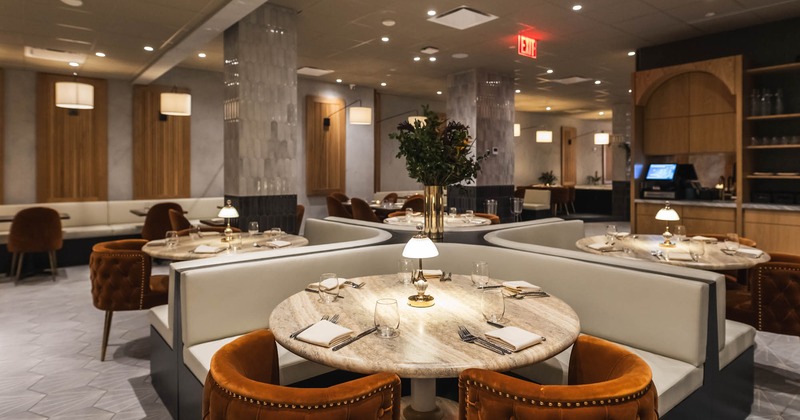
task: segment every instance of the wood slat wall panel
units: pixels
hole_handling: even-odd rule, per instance
[[[107,84],[106,80],[38,73],[37,78],[37,202],[100,201],[107,200],[108,191],[107,182],[108,173],[107,154]],[[55,106],[55,83],[62,81],[75,81],[94,85],[94,109],[73,111]]]
[[[5,118],[5,111],[4,107],[5,99],[4,87],[5,81],[4,74],[4,70],[0,67],[0,204],[4,203],[4,191],[3,187],[4,183],[4,148]]]
[[[173,87],[150,85],[136,85],[133,91],[133,191],[134,199],[150,199],[183,198],[191,196],[191,137],[190,132],[191,116],[169,116],[164,119],[160,117],[160,93],[172,91]],[[189,93],[188,89],[176,89],[180,92]]]
[[[345,104],[342,99],[307,96],[306,101],[306,167],[307,195],[326,195],[336,192],[345,192],[346,182],[345,174],[346,164],[346,136],[345,123],[346,110],[344,110]],[[326,128],[323,124],[323,119],[330,116],[330,126]]]

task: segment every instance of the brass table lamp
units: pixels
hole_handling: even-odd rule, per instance
[[[415,307],[428,307],[433,306],[435,302],[433,296],[425,294],[428,285],[427,281],[424,277],[422,266],[422,258],[430,258],[438,256],[438,250],[432,240],[422,232],[422,225],[416,227],[419,231],[418,234],[411,238],[403,249],[402,256],[406,258],[415,258],[419,259],[419,270],[416,278],[411,281],[417,290],[417,294],[408,297],[408,305]]]
[[[673,247],[676,245],[670,241],[673,236],[673,234],[669,232],[669,221],[676,221],[681,220],[677,212],[669,206],[669,202],[666,202],[666,206],[658,211],[655,217],[656,220],[666,221],[667,223],[665,232],[662,235],[665,241],[658,245],[665,247]]]
[[[227,224],[226,228],[223,233],[224,233],[224,237],[222,239],[223,242],[230,242],[232,238],[232,234],[233,232],[230,225],[230,218],[238,218],[239,216],[238,212],[235,207],[232,206],[231,200],[227,200],[226,205],[221,208],[217,216],[225,219]]]

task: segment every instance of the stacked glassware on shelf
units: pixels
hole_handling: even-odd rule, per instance
[[[784,99],[782,89],[777,89],[773,92],[769,89],[763,88],[765,89],[753,89],[753,92],[751,96],[751,116],[758,116],[777,115],[784,114]]]

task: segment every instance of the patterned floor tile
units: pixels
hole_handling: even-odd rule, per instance
[[[48,373],[48,375],[29,387],[30,390],[47,394],[63,391],[66,391],[84,387],[94,380],[100,374],[98,372],[86,369],[76,369],[54,373]]]
[[[44,377],[44,375],[29,373],[25,373],[23,374],[5,375],[0,375],[0,395],[10,395],[24,391]]]
[[[53,357],[39,363],[35,366],[29,369],[30,372],[45,374],[53,374],[82,368],[90,362],[91,358],[77,354],[66,357]]]
[[[26,390],[21,392],[10,395],[0,395],[0,415],[13,417],[14,414],[18,413],[22,413],[34,406],[43,399],[46,395]]]
[[[25,411],[26,412],[22,412],[5,415],[0,415],[0,420],[48,420],[48,418],[40,415]]]
[[[63,413],[50,417],[49,420],[105,420],[112,419],[115,414],[98,408],[89,407]]]
[[[67,413],[74,412],[92,407],[107,391],[89,387],[85,387],[77,389],[52,393],[47,395],[29,410],[34,413],[50,417]]]

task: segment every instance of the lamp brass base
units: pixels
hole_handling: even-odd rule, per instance
[[[659,243],[660,248],[661,247],[672,248],[676,247],[676,244],[669,242],[670,243],[661,242],[663,243]]]
[[[430,307],[434,305],[435,303],[434,297],[429,295],[413,295],[408,297],[408,305],[419,308]]]

